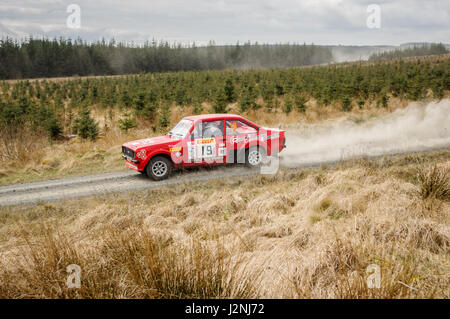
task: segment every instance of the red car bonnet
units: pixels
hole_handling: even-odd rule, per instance
[[[167,136],[162,136],[131,141],[123,144],[123,146],[124,146],[134,151],[138,149],[138,148],[147,147],[160,144],[169,143],[177,143],[181,139],[165,135]]]

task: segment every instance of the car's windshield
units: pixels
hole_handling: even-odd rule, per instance
[[[169,136],[180,137],[178,138],[183,138],[186,136],[193,124],[193,122],[194,121],[182,119],[168,134]]]

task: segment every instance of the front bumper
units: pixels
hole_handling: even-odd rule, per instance
[[[125,165],[130,168],[134,170],[139,171],[138,167],[135,165],[127,161],[126,161]]]
[[[133,159],[123,154],[122,157],[124,159],[135,164],[140,164],[140,161],[135,159]]]

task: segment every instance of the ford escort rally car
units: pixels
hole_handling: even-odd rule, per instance
[[[143,139],[125,143],[122,147],[122,155],[126,162],[126,166],[142,173],[155,180],[161,180],[167,178],[173,169],[187,167],[235,163],[243,163],[251,167],[260,166],[268,156],[276,155],[285,148],[285,130],[262,127],[238,115],[228,114],[209,114],[184,117],[169,133],[164,136]]]

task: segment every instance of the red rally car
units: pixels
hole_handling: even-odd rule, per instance
[[[182,119],[170,132],[163,136],[133,141],[123,144],[122,149],[123,157],[126,161],[126,165],[130,168],[140,172],[155,180],[166,179],[174,168],[200,166],[233,163],[244,163],[252,168],[264,162],[266,157],[278,154],[285,146],[285,131],[283,130],[262,127],[238,115],[226,114],[209,114],[205,115],[189,116]]]

